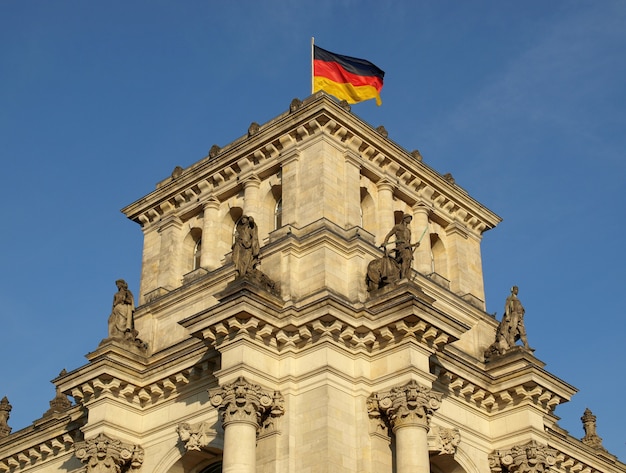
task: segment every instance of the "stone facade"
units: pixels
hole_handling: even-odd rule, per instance
[[[533,351],[517,345],[492,351],[499,323],[486,312],[480,250],[482,234],[498,225],[501,218],[471,198],[449,175],[442,176],[427,166],[418,151],[409,153],[390,140],[384,127],[373,128],[351,113],[350,107],[319,92],[303,101],[294,100],[287,111],[264,125],[253,122],[243,137],[225,146],[213,145],[207,157],[186,169],[178,167],[153,192],[122,210],[128,218],[138,223],[144,236],[141,284],[122,331],[106,338],[87,357],[89,363],[54,380],[57,390],[49,411],[31,426],[15,433],[10,430],[10,400],[0,402],[0,472],[51,472],[250,473],[254,472],[341,473],[381,472],[488,473],[495,472],[626,473],[626,466],[602,448],[591,412],[584,414],[586,438],[575,439],[557,425],[554,409],[573,395],[576,389],[549,373]],[[402,221],[409,225],[413,252],[410,275],[369,288],[365,280],[372,261],[393,257],[379,247],[391,228]],[[254,258],[245,260],[249,240],[256,244]]]

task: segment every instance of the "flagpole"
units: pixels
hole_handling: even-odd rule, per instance
[[[314,37],[311,37],[311,94],[315,93],[314,92]]]

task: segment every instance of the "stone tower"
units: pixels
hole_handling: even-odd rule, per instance
[[[349,107],[319,92],[303,101],[294,99],[287,111],[264,125],[252,123],[246,135],[224,147],[213,145],[207,157],[186,169],[178,168],[151,193],[123,209],[125,215],[140,225],[144,238],[140,287],[130,326],[104,339],[82,367],[57,377],[57,407],[29,428],[0,440],[0,471],[143,471],[153,473],[251,473],[256,472],[331,473],[438,473],[563,472],[626,472],[626,467],[603,449],[575,439],[556,425],[555,407],[573,396],[575,389],[544,370],[532,350],[517,346],[485,356],[495,341],[499,322],[486,313],[480,247],[482,234],[499,223],[499,217],[472,198],[448,175],[442,176],[423,163],[418,151],[408,152],[389,139],[383,127],[373,128],[352,114]],[[393,255],[399,233],[384,241],[396,224],[410,240],[409,273],[401,275]],[[60,402],[65,394],[75,400],[71,406]]]

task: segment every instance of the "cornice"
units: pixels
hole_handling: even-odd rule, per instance
[[[207,353],[206,346],[193,338],[163,353],[156,354],[146,365],[130,366],[124,363],[123,353],[108,346],[101,347],[96,353],[89,364],[54,380],[62,392],[72,396],[77,404],[84,404],[98,399],[104,396],[110,396],[140,409],[155,405],[178,394],[194,380],[205,379],[204,384],[211,383],[213,379],[211,376],[216,367],[218,354],[214,352]]]
[[[249,176],[253,171],[260,179],[279,171],[279,156],[311,139],[319,139],[322,134],[353,153],[355,161],[373,181],[388,179],[394,186],[395,192],[410,205],[424,201],[450,222],[456,222],[478,234],[492,228],[500,222],[500,218],[473,199],[450,179],[442,176],[382,134],[348,111],[341,108],[335,101],[324,94],[317,94],[304,101],[301,107],[291,113],[285,113],[261,126],[254,135],[242,137],[165,181],[160,184],[156,190],[121,210],[127,217],[145,226],[158,221],[168,214],[175,212],[182,214],[210,194],[223,201],[238,190],[242,185],[240,176]]]
[[[75,442],[82,440],[81,424],[81,418],[87,421],[82,408],[76,406],[64,415],[50,420],[45,423],[38,423],[37,427],[33,426],[18,431],[5,438],[0,444],[0,472],[9,472],[16,473],[73,453]]]
[[[266,347],[270,347],[278,353],[288,350],[302,350],[321,341],[328,341],[352,352],[374,353],[412,338],[430,351],[440,350],[446,344],[457,339],[461,332],[467,329],[432,308],[417,286],[408,283],[396,292],[387,294],[385,298],[356,310],[333,294],[327,293],[305,307],[290,306],[284,309],[278,300],[273,302],[262,291],[250,285],[246,288],[238,287],[235,298],[225,294],[217,305],[180,322],[192,335],[205,341],[218,349],[223,345],[244,337]],[[394,304],[384,303],[389,298],[393,298]]]
[[[564,435],[551,429],[547,429],[548,436],[548,445],[557,451],[557,465],[560,470],[570,473],[610,473],[608,472],[623,473],[626,469],[626,464],[622,463],[618,458],[608,452],[596,450],[586,445],[580,440],[568,434]]]
[[[502,372],[498,374],[489,373],[481,362],[477,362],[473,365],[459,358],[450,351],[446,350],[431,359],[431,371],[437,378],[437,383],[444,392],[466,404],[491,414],[499,413],[524,403],[533,405],[546,413],[552,413],[557,405],[568,401],[576,391],[573,387],[552,375],[543,369],[543,363],[531,356],[524,356],[523,367],[515,366],[511,372]],[[515,352],[511,358],[517,358]]]

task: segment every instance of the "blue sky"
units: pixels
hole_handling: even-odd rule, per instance
[[[428,165],[443,174],[448,172],[474,197],[505,220],[485,235],[482,247],[488,312],[500,315],[511,285],[516,284],[525,308],[529,342],[548,370],[581,390],[570,402],[557,408],[561,426],[578,438],[584,436],[580,417],[587,406],[597,415],[598,431],[607,449],[626,461],[625,311],[626,255],[624,248],[626,185],[626,1],[338,1],[126,1],[0,1],[0,153],[4,178],[0,191],[0,314],[2,325],[0,351],[0,397],[6,395],[14,407],[8,424],[16,431],[42,416],[55,393],[51,381],[62,369],[75,370],[106,335],[115,279],[125,278],[134,292],[138,293],[142,239],[139,226],[127,220],[118,210],[146,194],[177,165],[185,167],[204,157],[213,144],[224,145],[245,134],[251,121],[262,123],[285,111],[293,98],[310,95],[310,39],[334,52],[368,59],[386,71],[381,108],[371,101],[353,106],[352,111],[373,126],[385,125],[391,139],[407,150],[419,149]]]

